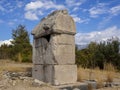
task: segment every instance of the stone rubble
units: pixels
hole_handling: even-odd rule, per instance
[[[43,85],[45,85],[47,84],[43,82],[32,78],[33,77],[29,77],[31,76],[30,73],[31,72],[12,72],[6,71],[4,72],[3,72],[1,76],[2,76],[0,79],[0,90],[5,90],[11,88],[9,87],[13,87],[20,84],[21,83],[26,84],[26,83],[34,87],[39,87]]]

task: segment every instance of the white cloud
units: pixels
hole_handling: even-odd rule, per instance
[[[98,17],[98,15],[107,13],[108,12],[106,6],[105,8],[106,4],[102,3],[97,4],[99,5],[93,7],[89,9],[90,16],[94,18]]]
[[[86,23],[90,20],[88,19],[82,19],[76,15],[71,15],[73,18],[75,22],[80,23]]]
[[[109,39],[113,37],[118,37],[120,40],[120,28],[118,28],[115,26],[111,27],[110,27],[104,30],[100,31],[96,31],[88,33],[77,33],[75,36],[75,43],[78,44],[82,45],[83,44],[88,44],[92,41],[98,42]]]
[[[7,3],[5,0],[0,0],[1,5],[0,6],[0,12],[1,10],[3,14],[4,11],[4,14],[8,13],[6,14],[10,13],[14,12],[14,11],[23,7],[25,3],[24,2],[19,0],[15,0],[12,2],[8,1]]]
[[[53,8],[58,9],[62,9],[66,7],[63,5],[56,5],[54,2],[50,1],[34,1],[36,2],[31,2],[26,5],[25,9],[26,11],[31,10],[44,9],[42,8],[46,9],[50,9]]]
[[[87,0],[65,0],[65,3],[67,8],[70,12],[71,13],[76,12],[81,9],[80,6]]]
[[[0,11],[5,11],[5,8],[0,5]]]
[[[115,6],[110,9],[110,13],[114,15],[116,15],[120,13],[120,5],[116,6]]]
[[[26,12],[25,14],[25,18],[31,20],[38,20],[38,16],[34,13],[30,12]]]
[[[109,20],[112,20],[113,17],[120,14],[120,5],[118,5],[113,7],[112,7],[107,10],[106,9],[106,13],[107,13],[109,14],[105,17],[103,19],[99,24],[98,27],[98,29],[104,28],[107,23],[111,22],[113,22]]]
[[[79,10],[79,7],[74,7],[72,11],[76,11]]]
[[[113,17],[115,15],[116,15],[120,14],[120,5],[117,5],[110,8],[110,5],[108,8],[109,2],[108,4],[104,3],[99,3],[95,6],[94,6],[88,10],[90,15],[90,17],[95,18],[99,16],[100,15],[104,14],[108,14],[108,16]]]
[[[36,12],[39,14],[37,15],[43,15],[45,14],[41,11]]]
[[[10,45],[12,40],[13,39],[8,39],[10,40],[4,40],[0,41],[0,46],[4,44]]]
[[[75,6],[79,6],[85,2],[87,0],[66,0],[67,7],[68,5],[70,7]]]
[[[31,20],[38,20],[38,16],[41,15],[43,15],[43,12],[47,11],[49,9],[63,9],[66,7],[63,5],[58,5],[51,1],[33,1],[35,2],[31,2],[27,4],[26,3],[25,9],[26,13],[25,11],[25,18]],[[31,19],[32,18],[34,19]]]
[[[58,5],[54,3],[51,1],[46,1],[48,2],[44,2],[44,7],[42,8],[51,9],[51,8],[58,9],[64,9],[66,7],[63,5]]]
[[[98,23],[98,27],[97,27],[99,30],[105,27],[107,23],[109,23],[111,19],[113,16],[111,14],[110,16],[104,17],[101,22]]]
[[[36,2],[31,2],[26,5],[25,10],[35,10],[39,8],[42,8],[44,5],[45,4],[40,1],[34,1]]]
[[[8,23],[9,26],[13,26],[15,23],[11,21],[9,22]]]

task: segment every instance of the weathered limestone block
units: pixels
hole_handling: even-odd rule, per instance
[[[65,34],[59,34],[55,35],[51,35],[50,38],[50,39],[48,42],[47,39],[43,37],[39,39],[35,39],[35,42],[33,48],[35,54],[33,55],[34,59],[33,57],[33,63],[36,64],[75,64],[75,47],[74,40],[74,36]]]
[[[77,80],[77,66],[75,65],[55,65],[54,68],[54,83],[52,84],[56,85],[65,84],[71,83],[75,83]]]
[[[34,65],[32,71],[32,77],[37,79],[41,81],[43,81],[47,83],[53,83],[53,79],[54,71],[53,73],[54,68],[53,70],[53,65]]]
[[[44,38],[38,38],[40,39],[35,39],[33,45],[33,63],[36,64],[44,64],[44,60],[43,56],[45,53],[47,46],[48,43],[46,39]]]
[[[69,45],[75,45],[75,40],[74,35],[64,34],[55,34],[51,35],[51,42],[50,43],[60,44]]]
[[[73,19],[72,18],[68,13],[67,10],[59,10],[55,11],[49,15],[47,15],[49,16],[41,20],[40,24],[37,25],[32,32],[32,33],[34,36],[34,38],[38,38],[49,34],[58,33],[65,33],[74,35],[76,32],[75,24]]]
[[[44,78],[44,72],[43,65],[34,65],[32,69],[32,77],[41,81],[45,81]]]
[[[54,59],[56,60],[57,64],[63,64],[61,65],[65,64],[63,65],[67,64],[69,65],[70,64],[75,64],[75,48],[74,50],[75,46],[73,45],[57,45],[57,49],[53,51],[53,55],[55,56]]]
[[[32,72],[33,78],[35,78],[39,80],[43,81],[47,83],[50,83],[54,85],[57,85],[71,83],[75,83],[77,79],[77,66],[75,65],[44,65],[46,66],[42,65],[35,65],[33,69],[33,74]]]
[[[44,79],[45,77],[45,82],[48,83],[53,84],[54,80],[54,65],[46,65],[44,66],[45,72],[45,76]]]
[[[33,63],[36,64],[43,64],[44,63],[41,51],[41,47],[37,48],[35,48],[35,54],[33,58]]]
[[[71,16],[68,16],[68,14],[65,14],[61,13],[57,15],[59,16],[56,17],[55,23],[56,23],[53,27],[54,32],[62,33],[66,33],[75,34],[76,33],[75,29],[76,30],[74,23],[74,21]]]

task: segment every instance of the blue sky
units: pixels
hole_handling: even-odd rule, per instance
[[[46,16],[51,12],[58,9],[66,9],[70,12],[69,13],[73,18],[76,24],[77,33],[75,36],[75,40],[76,44],[86,44],[90,42],[91,41],[98,41],[105,40],[112,37],[116,37],[120,38],[120,0],[0,0],[0,31],[1,29],[0,36],[0,45],[3,43],[9,43],[10,40],[12,40],[12,35],[11,37],[12,30],[16,28],[19,24],[21,24],[25,25],[29,33],[31,33],[31,32],[36,25],[40,22],[41,18],[45,17]],[[30,35],[31,43],[32,41],[32,36]]]

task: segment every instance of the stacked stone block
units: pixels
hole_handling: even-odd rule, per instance
[[[38,24],[32,32],[34,38],[33,45],[33,63],[34,65],[32,73],[33,77],[42,81],[49,83],[53,85],[58,85],[62,84],[75,83],[77,79],[77,67],[75,64],[75,44],[74,35],[76,32],[75,24],[72,18],[68,13],[67,10],[57,10],[59,11],[55,11],[49,15],[45,18],[41,20],[40,24]]]

